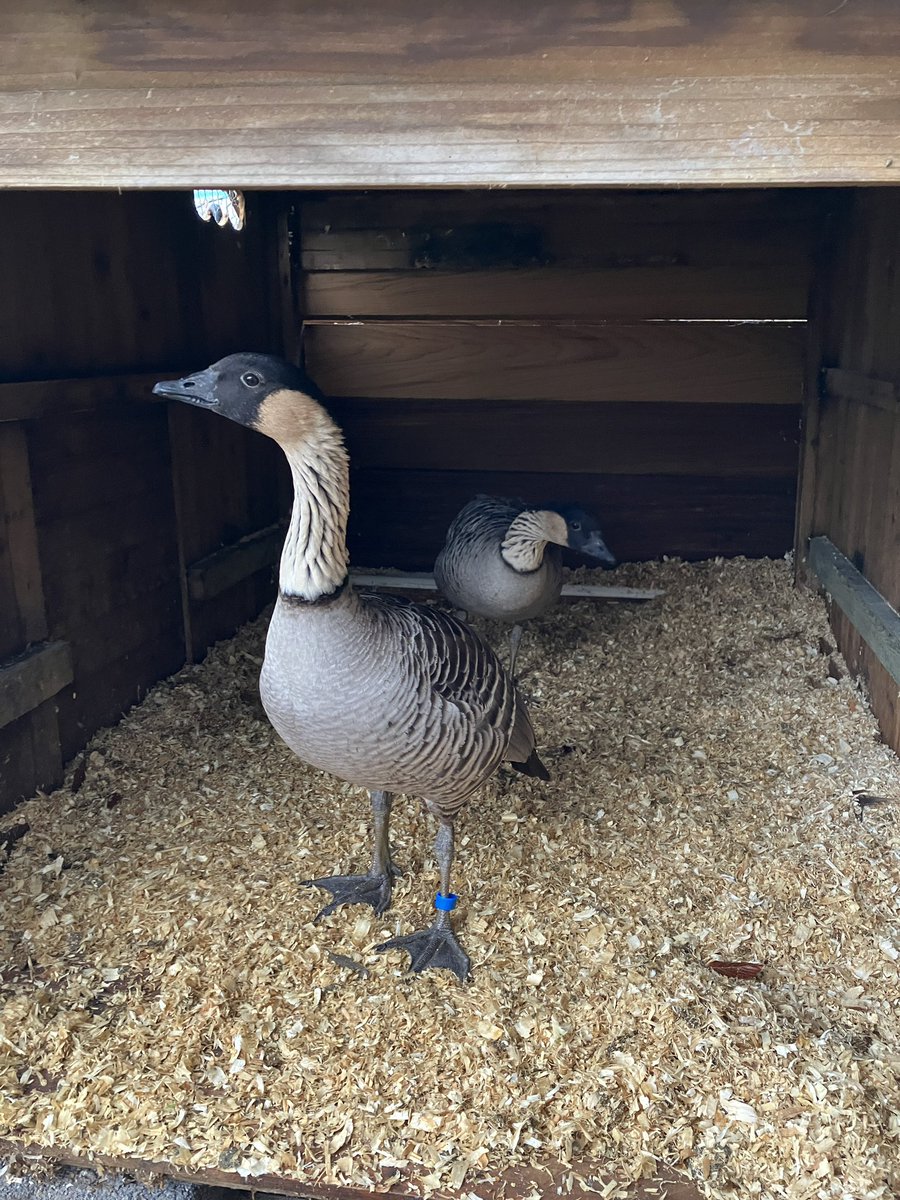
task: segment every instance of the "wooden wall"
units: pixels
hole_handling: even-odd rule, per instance
[[[620,186],[893,183],[900,174],[900,9],[895,0],[520,0],[244,0],[174,0],[164,4],[116,4],[106,0],[5,0],[0,25],[0,187],[191,187],[204,178],[224,187]]]
[[[280,516],[275,447],[237,427],[188,411],[169,414],[168,405],[148,399],[153,379],[195,369],[236,348],[274,349],[280,344],[273,224],[263,203],[252,209],[246,232],[240,237],[197,220],[188,192],[173,194],[5,194],[1,196],[0,323],[0,666],[11,708],[0,710],[0,805],[60,778],[61,764],[81,748],[94,729],[114,720],[152,684],[256,612],[270,596],[270,570],[265,569],[209,602],[182,605],[189,562]]]
[[[811,254],[827,198],[825,193],[751,192],[737,193],[331,193],[301,204],[302,296],[306,364],[328,396],[347,437],[352,463],[351,559],[358,564],[429,568],[455,510],[478,491],[520,495],[530,501],[573,499],[599,511],[612,549],[624,560],[670,555],[782,554],[792,546],[803,372],[803,348]]]
[[[823,252],[823,269],[815,310],[814,343],[801,498],[798,513],[798,559],[803,562],[809,536],[826,535],[895,609],[900,607],[900,195],[894,190],[853,193],[829,229]],[[883,735],[900,752],[900,683],[887,672],[838,606],[832,606],[832,619],[838,642],[852,669],[866,677]]]

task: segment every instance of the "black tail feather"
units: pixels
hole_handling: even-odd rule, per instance
[[[533,749],[527,761],[522,763],[514,762],[511,763],[512,767],[516,770],[527,776],[539,778],[545,781],[550,781],[551,777],[550,773],[540,759],[536,750]]]

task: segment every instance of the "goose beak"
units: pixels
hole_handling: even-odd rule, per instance
[[[216,408],[219,402],[216,393],[217,381],[211,369],[206,369],[178,380],[157,382],[153,387],[152,391],[154,395],[175,399],[197,406],[207,408]]]
[[[579,548],[581,553],[597,560],[604,566],[611,567],[616,566],[616,560],[598,532],[593,532]]]

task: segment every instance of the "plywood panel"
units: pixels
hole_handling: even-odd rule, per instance
[[[344,431],[351,459],[355,467],[417,468],[570,473],[709,475],[755,477],[782,477],[797,472],[800,405],[625,403],[496,401],[481,405],[470,401],[349,399],[329,402],[329,409]]]
[[[899,161],[900,15],[893,0],[813,5],[804,0],[695,0],[691,5],[652,0],[621,4],[465,1],[449,7],[438,0],[400,0],[373,8],[359,0],[330,4],[273,0],[224,14],[214,0],[172,6],[151,16],[109,5],[73,6],[59,0],[17,1],[5,17],[0,44],[0,184],[10,186],[111,187],[191,186],[204,181],[237,186],[434,186],[894,182]]]
[[[360,469],[351,471],[351,512],[348,536],[352,562],[357,566],[395,566],[413,570],[430,569],[451,520],[461,506],[478,493],[518,496],[531,503],[575,501],[597,512],[609,545],[620,560],[648,560],[664,554],[696,559],[718,555],[783,555],[792,545],[795,477],[752,479],[634,475],[580,476],[534,472],[441,471]]]
[[[409,321],[310,325],[306,333],[307,366],[326,395],[401,398],[491,400],[574,400],[638,402],[797,404],[802,360],[802,327],[775,324],[734,326],[715,323],[675,323],[623,325],[434,323]]]

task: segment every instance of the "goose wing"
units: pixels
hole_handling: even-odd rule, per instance
[[[420,703],[428,719],[437,721],[449,732],[453,729],[462,740],[459,748],[492,769],[504,758],[525,762],[534,748],[534,735],[528,714],[511,678],[495,653],[473,630],[450,614],[400,598],[379,596],[378,600],[385,616],[401,625],[405,636],[402,643],[418,688]]]

